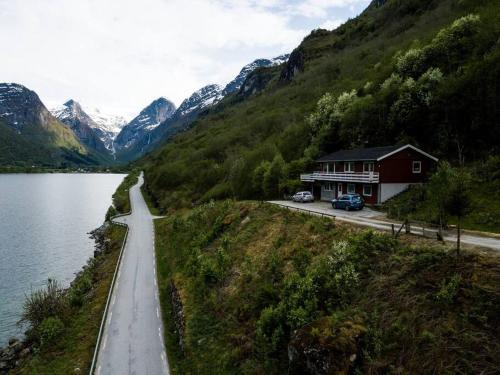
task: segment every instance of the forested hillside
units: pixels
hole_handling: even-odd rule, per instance
[[[500,4],[493,0],[443,0],[379,1],[374,2],[358,17],[349,21],[334,31],[318,30],[312,32],[293,53],[283,69],[260,69],[248,78],[245,86],[255,84],[254,95],[243,95],[241,91],[225,100],[196,122],[191,129],[142,161],[146,170],[147,189],[159,209],[222,197],[252,198],[278,195],[297,189],[299,172],[312,168],[316,156],[344,147],[385,145],[409,142],[452,162],[471,162],[499,152],[498,106],[500,69]]]

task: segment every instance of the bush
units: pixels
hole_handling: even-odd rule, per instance
[[[61,335],[64,330],[64,323],[59,318],[55,317],[50,317],[43,320],[38,330],[39,331],[40,343],[42,347],[48,344],[52,343]]]
[[[447,305],[452,304],[455,300],[459,291],[461,282],[461,276],[458,274],[454,274],[448,282],[442,280],[441,284],[440,289],[436,295],[436,300],[441,303]]]
[[[46,288],[32,291],[30,295],[26,297],[20,322],[23,323],[27,323],[35,330],[39,327],[44,320],[50,317],[62,317],[67,307],[67,304],[64,292],[60,285],[56,280],[48,279]]]

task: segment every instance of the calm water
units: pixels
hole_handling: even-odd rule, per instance
[[[67,287],[75,275],[93,254],[94,244],[87,233],[102,224],[106,212],[111,203],[111,196],[125,176],[120,174],[0,174],[0,346],[4,344],[10,336],[20,334],[20,328],[16,326],[25,296],[31,290],[44,285],[48,277],[56,279]]]

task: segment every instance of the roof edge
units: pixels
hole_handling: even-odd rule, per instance
[[[405,149],[410,148],[419,153],[435,161],[435,162],[439,161],[439,159],[433,156],[414,146],[410,144],[407,144],[403,146],[376,159],[378,161],[382,160],[399,152]]]

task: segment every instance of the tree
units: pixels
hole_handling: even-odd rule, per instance
[[[449,163],[447,162],[443,162],[439,164],[436,172],[431,177],[428,186],[427,184],[428,199],[431,203],[431,207],[436,211],[436,215],[439,222],[439,235],[441,239],[443,226],[447,225],[447,217],[446,202],[449,192],[452,179],[453,171]]]
[[[277,153],[274,158],[268,170],[264,173],[263,180],[263,189],[264,193],[267,198],[273,198],[278,197],[281,191],[281,187],[280,185],[284,176],[285,163],[283,158],[280,153]]]
[[[457,217],[457,255],[461,254],[460,253],[461,227],[463,219],[470,210],[471,204],[470,183],[471,179],[470,174],[462,168],[453,172],[451,183],[449,187],[448,196],[445,202],[445,208],[449,215]]]

